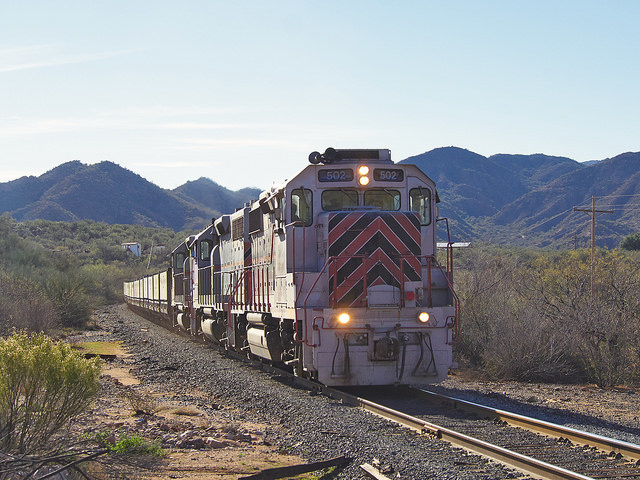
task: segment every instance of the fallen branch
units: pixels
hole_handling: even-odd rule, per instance
[[[267,469],[252,475],[241,477],[237,480],[273,480],[289,476],[297,475],[327,468],[341,466],[348,464],[351,460],[349,457],[341,456],[329,460],[306,464],[302,464],[283,467],[279,467]]]
[[[97,457],[106,453],[108,453],[109,449],[101,449],[96,451],[91,454],[77,459],[59,468],[58,469],[38,478],[38,480],[46,479],[54,476],[66,470],[79,464]]]

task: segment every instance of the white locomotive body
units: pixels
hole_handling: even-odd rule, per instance
[[[311,153],[310,165],[286,183],[262,193],[260,199],[218,219],[173,251],[170,271],[125,283],[125,298],[129,304],[166,313],[177,326],[232,349],[292,367],[297,374],[313,378],[326,385],[425,384],[443,380],[452,364],[451,342],[459,330],[459,305],[452,286],[451,252],[449,243],[445,268],[436,260],[436,191],[434,182],[415,166],[392,163],[389,150],[328,150],[323,154]],[[158,275],[164,275],[165,301],[145,297],[148,284],[161,284]]]

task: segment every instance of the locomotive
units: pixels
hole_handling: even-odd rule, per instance
[[[459,334],[460,305],[453,288],[452,242],[447,242],[445,266],[438,263],[436,228],[437,218],[438,195],[433,181],[415,165],[394,164],[389,150],[327,149],[324,153],[312,152],[307,166],[293,178],[266,191],[231,214],[221,216],[196,235],[192,235],[172,251],[168,270],[124,283],[124,298],[131,308],[161,316],[176,327],[232,350],[277,364],[289,365],[296,374],[330,386],[436,383],[445,378],[452,363],[452,343]]]

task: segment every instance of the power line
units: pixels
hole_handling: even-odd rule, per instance
[[[590,215],[591,219],[591,295],[593,298],[594,292],[594,284],[595,252],[595,240],[596,218],[596,213],[615,213],[611,210],[596,210],[596,197],[592,195],[592,205],[591,210],[578,208],[574,207],[572,211],[577,211],[584,212]]]
[[[572,211],[571,207],[570,209],[566,210],[551,217],[541,222],[531,226],[532,229],[537,228],[553,220],[562,215],[572,212]]]

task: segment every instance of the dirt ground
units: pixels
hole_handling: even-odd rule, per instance
[[[146,479],[238,479],[271,468],[307,463],[303,459],[283,452],[269,442],[269,433],[280,427],[234,420],[242,416],[220,404],[211,409],[211,399],[203,392],[189,390],[189,401],[185,403],[185,396],[167,389],[164,385],[140,381],[132,372],[138,367],[132,357],[119,347],[113,345],[108,348],[111,360],[106,362],[102,378],[103,391],[89,413],[78,420],[74,428],[80,433],[112,432],[114,442],[128,435],[137,435],[149,442],[159,444],[166,453],[160,457],[145,455],[118,456],[109,454],[90,466],[89,471],[92,478],[108,480],[125,478]],[[460,371],[443,382],[438,386],[453,391],[467,391],[585,415],[634,428],[640,428],[640,416],[637,389],[621,388],[604,390],[593,386],[538,384],[524,384],[517,382],[493,382],[479,380],[477,376]],[[326,472],[318,471],[314,473],[282,478],[308,479],[321,479]]]
[[[83,433],[92,435],[97,432],[113,432],[112,442],[116,442],[125,436],[140,436],[150,443],[160,444],[165,452],[163,456],[140,455],[122,456],[109,455],[90,465],[87,470],[92,477],[102,479],[129,478],[150,480],[161,479],[236,479],[272,468],[306,463],[303,459],[281,452],[264,438],[268,425],[229,421],[228,416],[208,413],[194,405],[187,405],[174,399],[177,395],[163,389],[162,385],[141,385],[140,380],[130,372],[135,365],[133,359],[120,348],[111,346],[110,357],[115,353],[116,358],[106,362],[102,377],[103,390],[89,414],[77,420],[74,428]],[[323,472],[317,472],[288,478],[304,479],[319,478]],[[198,392],[189,392],[193,396],[198,396]]]

